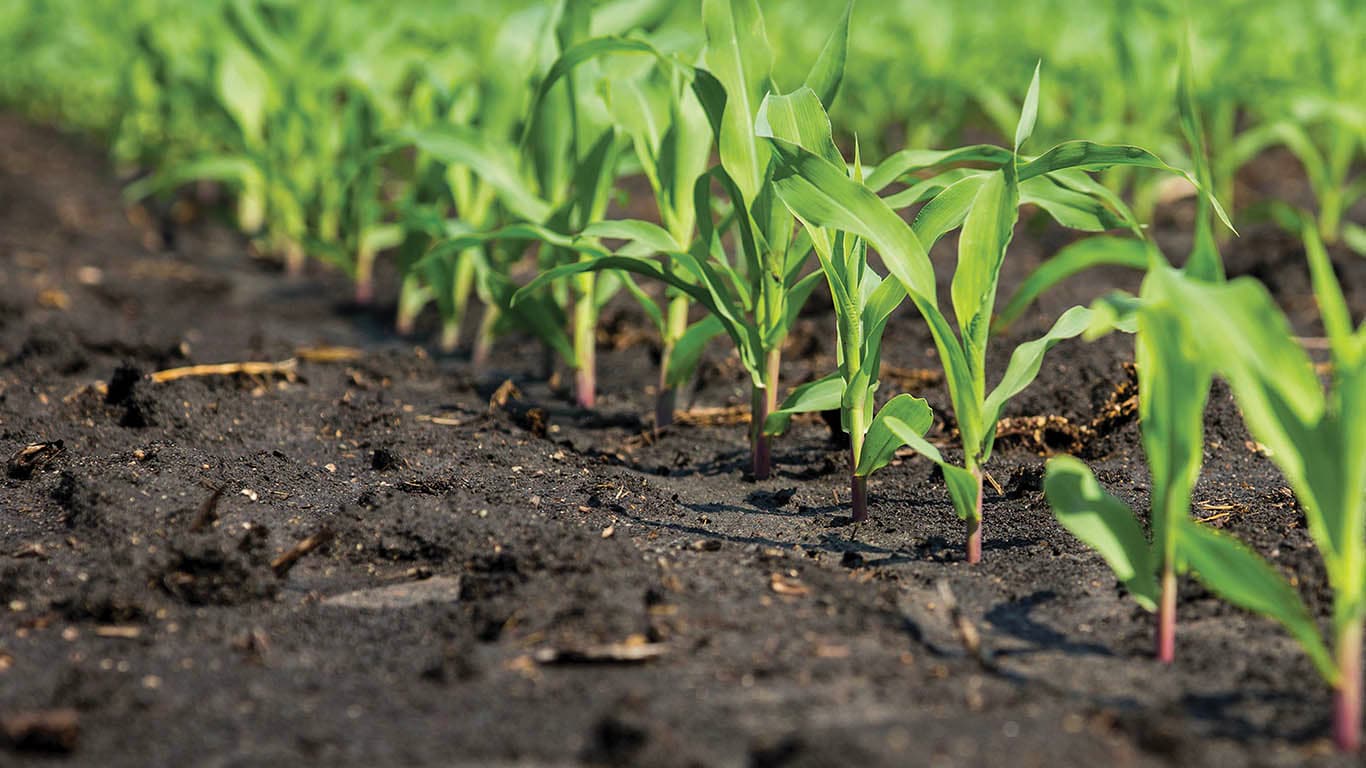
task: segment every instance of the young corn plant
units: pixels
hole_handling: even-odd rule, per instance
[[[1300,87],[1264,100],[1275,107],[1261,123],[1237,136],[1220,159],[1226,178],[1268,148],[1279,145],[1290,151],[1302,166],[1318,206],[1319,239],[1331,246],[1341,241],[1361,255],[1366,255],[1366,228],[1344,219],[1344,214],[1366,194],[1366,174],[1359,173],[1360,160],[1366,152],[1366,110],[1360,95],[1366,88],[1366,60],[1360,54],[1360,30],[1366,22],[1366,10],[1356,4],[1324,3],[1306,11],[1313,29],[1316,47],[1300,76]],[[1278,216],[1294,231],[1298,231],[1298,216]]]
[[[566,233],[580,233],[605,216],[626,141],[605,106],[600,87],[606,80],[590,45],[589,30],[596,24],[589,3],[557,1],[538,20],[543,47],[532,52],[557,51],[559,56],[542,69],[538,62],[532,90],[514,140],[451,126],[438,131],[408,134],[416,146],[450,164],[466,168],[494,190],[500,203],[508,212],[511,226],[499,231],[502,237],[462,234],[440,241],[418,264],[425,266],[444,260],[473,257],[480,264],[476,247],[518,254],[536,247],[541,273],[583,257],[580,250],[566,246]],[[598,312],[622,282],[617,279],[597,280],[594,273],[575,274],[570,286],[560,280],[523,305],[516,314],[551,348],[557,351],[574,374],[575,401],[590,408],[596,401],[596,331]],[[476,270],[491,306],[509,310],[515,288],[505,271]],[[571,328],[568,343],[564,343],[564,326]]]
[[[777,135],[770,136],[778,168],[774,175],[776,192],[791,211],[808,224],[837,230],[865,239],[878,253],[927,322],[943,364],[964,451],[962,466],[950,462],[907,423],[892,417],[886,422],[895,436],[942,467],[956,513],[966,522],[968,562],[981,560],[984,468],[994,443],[996,422],[1006,402],[1034,381],[1047,351],[1061,341],[1081,334],[1095,323],[1108,323],[1108,315],[1077,306],[1064,313],[1043,337],[1017,347],[1000,381],[989,393],[986,387],[986,354],[999,274],[1022,201],[1030,198],[1064,224],[1100,228],[1112,220],[1133,224],[1109,194],[1080,172],[1124,164],[1174,170],[1147,151],[1134,147],[1075,141],[1062,144],[1033,159],[1019,151],[1032,132],[1039,106],[1037,68],[1016,127],[1014,149],[982,145],[941,152],[906,151],[892,157],[862,183],[850,178],[843,165]],[[955,333],[939,306],[934,273],[926,248],[946,232],[962,227],[950,297],[959,332]],[[963,161],[990,164],[989,170],[947,169],[892,196],[900,203],[928,199],[910,227],[876,191],[912,169]]]
[[[1251,435],[1264,445],[1294,491],[1325,565],[1333,595],[1331,652],[1298,594],[1271,566],[1238,541],[1192,523],[1178,546],[1180,555],[1210,589],[1232,603],[1277,620],[1296,638],[1334,691],[1333,735],[1340,750],[1356,751],[1360,744],[1362,685],[1363,620],[1366,616],[1366,430],[1360,428],[1366,416],[1366,322],[1353,328],[1348,305],[1312,218],[1306,216],[1304,232],[1311,278],[1331,352],[1331,380],[1326,390],[1286,319],[1262,284],[1246,277],[1222,285],[1202,283],[1166,271],[1156,273],[1163,298],[1182,309],[1183,332],[1198,351],[1230,385]]]
[[[1080,461],[1067,455],[1048,460],[1044,493],[1060,524],[1102,555],[1140,606],[1158,613],[1154,652],[1162,663],[1174,661],[1180,540],[1191,524],[1191,494],[1201,470],[1204,444],[1203,417],[1213,375],[1212,365],[1183,331],[1182,307],[1169,301],[1158,277],[1171,269],[1154,249],[1149,248],[1150,269],[1137,301],[1126,297],[1108,297],[1097,305],[1113,308],[1126,319],[1115,325],[1136,332],[1135,349],[1139,382],[1139,408],[1143,444],[1151,473],[1150,508],[1151,543],[1145,536],[1140,521],[1125,503],[1104,491],[1090,470]],[[1207,224],[1198,228],[1195,247],[1185,269],[1192,279],[1222,282],[1222,270],[1216,245]]]
[[[615,254],[584,258],[541,274],[523,292],[548,281],[585,272],[613,269],[651,276],[689,296],[709,312],[733,341],[751,381],[751,469],[755,479],[767,479],[772,469],[770,437],[763,427],[768,414],[776,410],[781,348],[800,309],[822,275],[805,267],[811,246],[805,237],[794,237],[795,220],[775,196],[773,159],[767,141],[755,135],[754,126],[763,96],[776,90],[771,78],[772,54],[756,0],[704,0],[702,10],[706,44],[701,67],[694,68],[692,84],[716,139],[720,163],[698,179],[693,191],[699,238],[688,251],[668,252],[672,237],[654,238],[653,256]],[[852,5],[847,7],[804,81],[826,107],[833,101],[842,80]],[[730,207],[716,221],[712,185],[720,186]],[[732,230],[737,259],[728,255],[722,236]],[[638,224],[631,225],[637,232],[654,231]],[[655,256],[663,256],[667,269],[654,261]]]
[[[867,519],[868,476],[888,464],[906,441],[897,432],[910,432],[920,439],[933,424],[933,414],[926,401],[908,394],[896,395],[874,414],[875,396],[879,385],[882,339],[888,319],[907,296],[900,282],[880,275],[868,264],[864,240],[834,228],[817,226],[803,220],[830,290],[836,313],[838,340],[838,370],[825,377],[797,387],[767,419],[765,429],[770,435],[784,432],[793,413],[840,410],[842,428],[850,437],[850,478],[852,519],[856,523]],[[834,166],[843,166],[843,160],[833,140],[831,126],[816,94],[807,87],[786,96],[768,96],[760,109],[757,132],[797,144],[830,162]],[[856,149],[850,177],[856,183],[862,183],[862,166]]]
[[[1115,325],[1135,332],[1135,356],[1138,370],[1140,424],[1151,476],[1150,507],[1151,544],[1133,512],[1120,500],[1104,492],[1085,464],[1071,457],[1058,457],[1047,462],[1045,494],[1059,523],[1102,555],[1141,606],[1158,614],[1154,653],[1164,664],[1174,661],[1180,540],[1190,523],[1192,491],[1200,473],[1204,446],[1203,417],[1214,372],[1210,363],[1183,332],[1183,308],[1168,299],[1161,278],[1172,270],[1154,246],[1144,243],[1142,255],[1148,260],[1148,275],[1136,300],[1118,293],[1097,303],[1123,317]],[[1181,273],[1189,279],[1215,284],[1224,282],[1224,270],[1213,230],[1213,215],[1220,210],[1209,191],[1210,177],[1201,118],[1193,100],[1188,67],[1183,67],[1179,98],[1181,121],[1196,164],[1198,210],[1192,250]],[[1114,249],[1114,254],[1086,252],[1083,257],[1098,263],[1118,263],[1133,256],[1127,242],[1095,237],[1093,249]]]
[[[410,332],[422,307],[434,301],[441,318],[440,348],[450,353],[458,347],[473,295],[477,295],[484,306],[483,318],[473,344],[472,361],[481,368],[486,363],[499,322],[504,313],[505,286],[510,285],[508,254],[494,242],[482,241],[461,252],[443,248],[439,254],[429,253],[438,242],[472,232],[490,232],[514,218],[524,219],[547,215],[545,208],[526,196],[519,180],[514,147],[541,63],[542,44],[553,44],[552,30],[541,7],[512,13],[472,45],[479,55],[428,67],[414,85],[408,112],[409,125],[398,133],[396,142],[413,147],[410,189],[398,215],[407,235],[399,253],[402,278],[396,323],[401,332]],[[527,28],[543,30],[540,36],[524,34]],[[558,340],[542,339],[555,348]]]

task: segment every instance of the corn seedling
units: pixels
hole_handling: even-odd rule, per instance
[[[963,465],[953,464],[905,422],[889,417],[888,426],[898,438],[942,467],[956,511],[967,524],[967,558],[972,563],[980,559],[984,468],[994,442],[996,422],[1006,402],[1034,381],[1046,352],[1062,340],[1075,337],[1106,317],[1085,307],[1074,307],[1063,314],[1045,336],[1017,347],[1001,380],[989,394],[986,389],[985,362],[998,276],[1023,199],[1035,200],[1064,224],[1101,228],[1110,221],[1131,222],[1110,194],[1079,172],[1126,164],[1175,171],[1151,153],[1134,147],[1077,141],[1061,144],[1036,158],[1023,157],[1019,149],[1032,133],[1039,105],[1037,68],[1016,128],[1014,150],[985,145],[941,152],[904,152],[892,157],[862,184],[850,178],[841,165],[777,136],[771,136],[779,166],[774,178],[780,198],[803,221],[861,237],[874,247],[929,325],[943,363],[964,450]],[[959,330],[956,335],[938,306],[934,274],[926,249],[947,231],[961,226],[957,267],[950,295]],[[892,196],[900,204],[928,199],[911,227],[898,216],[890,203],[873,193],[909,171],[969,160],[996,166],[984,171],[945,170]]]
[[[867,263],[865,242],[859,237],[831,228],[804,223],[831,292],[836,314],[839,345],[838,370],[827,376],[796,388],[767,419],[765,428],[771,435],[784,431],[793,413],[840,410],[842,428],[849,435],[852,519],[857,522],[867,519],[867,477],[888,464],[905,441],[896,431],[909,430],[921,438],[933,423],[933,415],[925,400],[899,393],[874,414],[874,398],[879,385],[882,338],[889,317],[907,296],[899,281],[881,276]],[[800,146],[839,168],[844,162],[834,143],[829,121],[816,94],[807,87],[787,96],[767,96],[760,111],[757,132]],[[862,183],[862,167],[856,154],[851,173],[853,182]]]
[[[1341,749],[1354,752],[1360,744],[1363,619],[1366,615],[1366,431],[1360,428],[1366,413],[1366,324],[1353,329],[1345,298],[1312,219],[1306,215],[1304,233],[1312,282],[1331,350],[1332,378],[1326,392],[1309,358],[1294,337],[1289,324],[1261,283],[1245,278],[1222,285],[1206,284],[1166,272],[1157,272],[1163,297],[1182,309],[1183,331],[1198,351],[1230,385],[1251,435],[1263,444],[1291,486],[1308,521],[1308,529],[1324,561],[1333,595],[1331,654],[1295,590],[1264,561],[1233,539],[1192,524],[1190,536],[1179,543],[1180,554],[1209,588],[1230,602],[1280,621],[1300,643],[1334,691],[1334,739]]]
[[[673,237],[653,238],[655,255],[665,256],[670,268],[663,269],[651,259],[617,254],[586,259],[545,272],[523,291],[550,280],[591,271],[617,269],[655,277],[699,301],[735,342],[740,359],[751,378],[751,469],[755,479],[766,479],[771,471],[771,448],[763,422],[775,410],[782,345],[800,308],[822,275],[805,269],[810,243],[793,235],[795,221],[774,195],[773,170],[767,143],[753,132],[762,97],[774,90],[770,74],[772,57],[756,0],[704,0],[703,11],[707,48],[693,74],[693,89],[706,112],[718,149],[721,163],[696,181],[693,192],[699,239],[690,253],[667,253]],[[805,81],[827,106],[834,99],[842,79],[851,7],[847,8]],[[713,217],[712,184],[720,186],[731,206],[718,221]],[[726,252],[721,235],[733,227],[739,255],[738,269]],[[637,231],[650,229],[632,224]]]
[[[1156,657],[1167,664],[1174,660],[1180,540],[1194,524],[1190,519],[1192,489],[1199,477],[1204,445],[1204,413],[1213,374],[1212,366],[1182,330],[1182,307],[1172,303],[1162,290],[1158,277],[1170,269],[1154,249],[1149,251],[1150,269],[1137,301],[1124,297],[1109,297],[1100,304],[1125,317],[1114,325],[1136,331],[1135,347],[1139,381],[1139,410],[1143,444],[1151,473],[1150,508],[1151,543],[1145,536],[1139,520],[1123,501],[1105,492],[1089,469],[1074,457],[1056,457],[1047,463],[1045,495],[1061,525],[1101,554],[1140,605],[1158,614],[1155,642]],[[1187,263],[1187,274],[1215,282],[1222,281],[1218,252],[1206,224],[1197,233],[1195,249]]]

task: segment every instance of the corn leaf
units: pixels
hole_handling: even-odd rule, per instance
[[[976,477],[969,471],[944,460],[940,452],[935,446],[924,439],[923,432],[917,430],[915,425],[910,424],[895,416],[888,416],[884,422],[887,429],[906,446],[937,464],[943,473],[954,509],[960,519],[966,520],[976,514],[980,486]]]
[[[804,85],[815,93],[827,111],[833,103],[843,79],[849,46],[850,20],[856,0],[849,0],[843,13],[833,29],[814,65],[808,74]]]
[[[1136,601],[1148,611],[1156,610],[1159,590],[1155,577],[1156,567],[1148,540],[1130,508],[1120,500],[1105,491],[1085,464],[1070,456],[1058,456],[1047,462],[1044,485],[1046,498],[1059,522],[1070,532],[1101,555]]]
[[[926,400],[906,394],[901,394],[892,398],[881,408],[873,419],[864,439],[862,454],[854,474],[866,477],[890,463],[898,449],[907,444],[889,425],[892,419],[919,436],[923,436],[933,424],[933,413]]]
[[[710,341],[718,336],[727,333],[721,319],[714,315],[708,315],[695,323],[691,324],[675,342],[665,374],[666,385],[674,387],[680,386],[688,381],[696,370],[702,354]]]
[[[1022,314],[1039,296],[1068,278],[1088,269],[1099,266],[1119,266],[1142,270],[1147,268],[1150,255],[1150,247],[1145,241],[1119,237],[1089,237],[1068,245],[1033,271],[1019,286],[995,319],[993,332],[1001,333]]]
[[[705,66],[722,87],[727,98],[717,134],[718,147],[722,165],[736,183],[745,201],[751,202],[756,199],[768,159],[768,148],[754,139],[753,123],[760,101],[769,90],[772,55],[757,0],[703,0],[702,13],[707,46],[703,58]]]
[[[1315,621],[1294,589],[1260,556],[1232,537],[1221,534],[1193,521],[1188,521],[1179,529],[1178,544],[1182,557],[1195,572],[1199,580],[1223,599],[1245,609],[1273,619],[1282,624],[1301,645],[1326,681],[1335,685],[1339,673],[1332,656],[1322,640]]]
[[[836,371],[821,378],[801,385],[793,389],[774,412],[768,415],[764,425],[764,433],[773,435],[785,433],[794,414],[840,409],[846,385],[840,373]]]

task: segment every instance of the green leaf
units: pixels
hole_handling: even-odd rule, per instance
[[[1020,185],[1021,204],[1036,204],[1062,225],[1070,229],[1092,232],[1099,232],[1129,227],[1132,223],[1113,210],[1104,199],[1072,189],[1059,183],[1050,175],[1032,178]]]
[[[1021,183],[1037,176],[1063,169],[1100,170],[1118,166],[1149,168],[1173,173],[1187,179],[1198,188],[1202,186],[1188,173],[1169,165],[1147,150],[1135,146],[1103,144],[1082,140],[1074,140],[1057,145],[1038,157],[1019,167],[1019,179]],[[1230,230],[1234,229],[1227,215],[1218,201],[1211,198],[1210,202],[1217,216]]]
[[[1301,645],[1319,672],[1330,685],[1337,683],[1339,672],[1331,654],[1325,645],[1315,622],[1297,593],[1265,560],[1234,538],[1218,533],[1192,521],[1188,521],[1179,528],[1178,544],[1182,557],[1195,572],[1198,579],[1223,599],[1245,609],[1273,619],[1282,624]]]
[[[1014,149],[1016,154],[1032,134],[1037,120],[1040,82],[1040,75],[1041,61],[1035,65],[1036,67],[1022,107],[1014,138]]]
[[[139,180],[127,186],[123,193],[124,199],[133,201],[195,181],[216,181],[233,184],[244,185],[252,179],[261,177],[260,167],[250,158],[243,155],[218,155],[199,158],[182,163],[170,165],[157,173]]]
[[[1139,409],[1142,437],[1152,479],[1150,498],[1150,521],[1154,538],[1169,555],[1175,550],[1175,526],[1189,518],[1191,493],[1198,479],[1203,458],[1204,440],[1204,412],[1212,377],[1211,365],[1185,335],[1179,307],[1167,304],[1149,290],[1143,293],[1144,304],[1139,311],[1136,350],[1139,385]]]
[[[843,79],[849,44],[850,18],[854,7],[855,0],[849,0],[840,19],[836,24],[805,81],[805,86],[812,90],[819,98],[821,104],[827,109],[831,107]]]
[[[673,387],[680,386],[692,378],[703,352],[710,341],[727,331],[719,318],[714,315],[710,315],[689,326],[676,342],[670,355],[668,367],[665,373],[666,385]]]
[[[994,321],[993,333],[1002,333],[1042,294],[1073,275],[1097,266],[1119,266],[1142,270],[1148,267],[1151,245],[1141,240],[1121,237],[1090,237],[1068,245],[1038,267],[1019,286]]]
[[[666,254],[683,250],[683,246],[675,241],[669,233],[654,223],[642,220],[630,219],[614,219],[592,223],[581,232],[583,237],[639,243],[655,253]]]
[[[723,87],[726,98],[717,138],[721,163],[738,186],[747,205],[756,199],[768,158],[768,148],[754,139],[753,126],[759,103],[769,89],[772,58],[761,12],[756,0],[702,0],[702,19],[707,45],[703,58],[706,68]]]
[[[252,53],[241,45],[227,43],[218,67],[217,82],[219,98],[242,132],[248,147],[259,146],[263,140],[267,107],[272,81],[270,75]]]
[[[945,478],[955,511],[960,519],[966,520],[976,516],[979,512],[977,505],[980,489],[980,484],[976,476],[967,470],[945,461],[937,448],[926,440],[921,432],[916,431],[915,425],[909,424],[893,415],[885,419],[886,428],[906,446],[934,462],[939,466]]]
[[[793,414],[840,409],[846,383],[838,370],[819,379],[801,385],[793,389],[774,412],[768,415],[764,425],[764,432],[771,435],[782,434],[788,427]]]
[[[1361,346],[1355,337],[1350,310],[1335,271],[1318,233],[1318,227],[1312,217],[1305,217],[1302,234],[1310,269],[1313,292],[1317,301],[1322,322],[1329,341],[1335,365],[1342,369],[1349,369],[1358,365],[1362,354]]]
[[[875,191],[880,191],[887,186],[912,174],[918,174],[927,170],[962,163],[977,163],[999,168],[1011,162],[1014,155],[1009,150],[993,145],[973,145],[949,150],[929,150],[909,149],[896,152],[881,163],[866,178],[866,186]]]
[[[970,361],[984,358],[991,314],[995,299],[999,274],[1018,213],[1017,190],[1003,171],[988,175],[978,192],[964,222],[959,240],[958,261],[951,285],[952,304]],[[985,394],[979,385],[977,393],[979,399]],[[984,372],[974,371],[979,380]]]
[[[935,304],[935,279],[932,265],[921,243],[903,220],[867,187],[850,179],[844,168],[791,143],[769,137],[779,157],[779,167],[774,173],[774,185],[783,201],[796,215],[811,224],[852,233],[863,238],[878,251],[889,270],[905,284],[909,292],[920,294],[931,305]]]
[[[1366,257],[1366,228],[1353,222],[1343,222],[1341,237],[1343,243],[1353,251],[1361,256]]]
[[[1105,491],[1085,464],[1070,456],[1058,456],[1047,462],[1044,485],[1046,498],[1059,522],[1074,535],[1098,553],[1104,559],[1137,602],[1148,611],[1156,610],[1159,592],[1155,576],[1156,567],[1149,544],[1140,525],[1127,505]]]
[[[492,145],[477,133],[460,126],[445,125],[431,128],[404,130],[399,137],[441,162],[469,168],[497,191],[507,208],[517,216],[529,222],[544,223],[551,215],[551,206],[537,195],[532,185],[520,176],[515,160],[504,147]]]
[[[866,477],[887,465],[901,446],[906,445],[888,425],[890,419],[896,419],[918,435],[923,436],[933,424],[933,413],[926,400],[906,394],[901,394],[892,398],[878,411],[864,437],[862,451],[855,474]]]
[[[770,94],[765,97],[759,108],[755,131],[758,136],[780,139],[819,155],[833,165],[842,166],[844,161],[833,140],[831,123],[816,93],[808,87],[804,86],[790,94],[782,95]]]
[[[917,214],[913,224],[913,232],[928,252],[943,235],[963,224],[990,173],[980,172],[952,183],[927,202]]]
[[[982,411],[982,419],[985,424],[995,424],[1006,402],[1027,387],[1037,376],[1046,353],[1063,340],[1074,338],[1093,327],[1094,313],[1088,307],[1076,306],[1064,312],[1044,337],[1017,345],[1001,380],[986,399]]]

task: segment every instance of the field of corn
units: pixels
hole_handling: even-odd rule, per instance
[[[0,0],[0,502],[0,765],[1329,766],[1360,765],[1366,548],[1366,6],[1353,0],[1116,1],[481,0]]]

